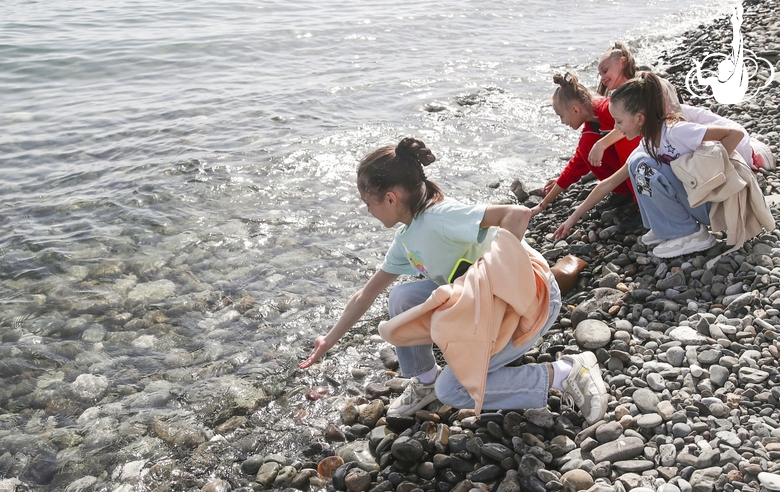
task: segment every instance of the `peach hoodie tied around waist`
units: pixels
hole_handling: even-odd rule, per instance
[[[499,228],[491,244],[490,250],[453,283],[438,287],[425,302],[379,324],[379,332],[383,339],[397,346],[412,346],[434,343],[440,348],[447,363],[456,378],[468,391],[475,403],[475,411],[479,414],[483,403],[489,359],[505,347],[510,340],[516,347],[535,337],[545,324],[549,315],[551,273],[545,259],[508,231]]]

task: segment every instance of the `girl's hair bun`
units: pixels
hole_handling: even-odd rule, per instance
[[[412,137],[406,137],[399,142],[395,150],[396,155],[400,157],[408,157],[418,162],[423,166],[427,166],[435,161],[435,157],[423,142]]]
[[[575,86],[579,83],[578,79],[576,75],[570,72],[566,72],[565,74],[556,73],[553,77],[553,81],[554,83],[563,87],[568,86]]]

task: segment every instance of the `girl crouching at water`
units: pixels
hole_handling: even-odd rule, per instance
[[[552,108],[560,118],[562,123],[576,130],[582,128],[581,135],[575,153],[556,180],[550,180],[544,187],[545,196],[539,204],[531,209],[533,215],[538,214],[562,192],[590,171],[600,180],[607,178],[621,168],[625,161],[621,161],[615,148],[611,145],[603,154],[600,165],[593,167],[587,159],[593,145],[602,138],[602,131],[608,131],[613,129],[614,122],[608,108],[609,98],[594,97],[587,88],[580,83],[574,74],[568,72],[564,75],[556,74],[552,79],[558,86],[552,96]],[[620,207],[632,206],[638,218],[639,212],[634,203],[634,197],[629,183],[628,179],[614,189],[613,198],[596,207],[597,211],[605,211]],[[625,229],[631,229],[640,224],[630,216]]]
[[[663,89],[665,112],[667,116],[678,116],[687,121],[709,126],[723,126],[737,128],[742,132],[743,136],[736,150],[753,170],[763,169],[774,170],[777,162],[768,145],[750,136],[745,128],[733,121],[703,108],[681,103],[675,88],[668,80],[658,77]],[[634,58],[624,43],[617,42],[599,58],[598,69],[600,80],[598,94],[605,96],[636,76],[639,71]],[[589,156],[590,163],[597,166],[605,149],[614,144],[624,163],[629,154],[638,146],[639,139],[627,140],[617,131],[613,131],[594,145]]]
[[[423,168],[436,159],[422,141],[406,137],[396,146],[381,147],[364,158],[357,171],[358,192],[372,215],[388,228],[401,224],[380,268],[348,302],[343,313],[327,335],[316,337],[311,355],[299,367],[308,368],[327,352],[366,312],[380,293],[402,274],[426,277],[422,280],[397,285],[389,294],[389,321],[380,324],[381,336],[395,345],[402,374],[411,380],[403,394],[389,405],[387,415],[412,415],[436,399],[455,408],[517,409],[546,407],[549,388],[556,388],[575,402],[589,423],[602,419],[607,407],[606,391],[595,356],[591,352],[566,356],[551,364],[526,364],[514,367],[507,366],[527,352],[555,321],[562,305],[558,288],[544,258],[522,240],[532,213],[526,207],[507,205],[467,205],[445,197],[437,185],[427,179]],[[448,365],[443,369],[436,364],[431,343],[437,343]]]
[[[744,135],[738,128],[719,126],[707,126],[682,120],[681,116],[668,114],[665,108],[662,83],[657,76],[649,72],[642,72],[638,77],[623,84],[612,94],[609,108],[615,120],[615,126],[628,140],[641,135],[643,144],[630,155],[627,164],[611,177],[600,182],[575,212],[555,231],[554,238],[565,237],[580,217],[612,189],[629,176],[634,186],[644,225],[651,230],[639,239],[647,246],[655,246],[653,254],[664,259],[705,250],[716,243],[706,227],[710,222],[709,212],[712,205],[708,201],[692,208],[686,189],[669,164],[682,156],[693,153],[706,141],[720,142],[728,155],[732,154]]]

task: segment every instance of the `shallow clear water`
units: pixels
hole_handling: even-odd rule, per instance
[[[362,359],[354,348],[344,353],[348,364],[326,364],[301,375],[295,365],[308,353],[312,338],[330,328],[347,299],[377,267],[392,235],[366,213],[353,186],[357,160],[372,149],[414,134],[427,142],[439,159],[428,173],[449,194],[467,202],[508,200],[513,177],[536,187],[559,171],[576,144],[577,133],[561,125],[549,106],[553,73],[572,69],[595,88],[595,60],[613,40],[627,40],[641,62],[652,62],[680,33],[726,11],[727,2],[612,0],[544,2],[383,2],[106,1],[94,2],[6,0],[0,8],[0,307],[0,416],[0,451],[45,452],[55,456],[60,475],[79,462],[78,475],[95,475],[84,456],[102,456],[100,439],[118,435],[120,452],[103,464],[108,472],[138,458],[150,463],[166,454],[151,429],[154,416],[187,422],[207,400],[246,383],[266,395],[262,412],[249,421],[265,435],[256,449],[265,452],[290,450],[327,424],[329,400],[308,404],[302,391],[325,376],[349,380],[348,367],[381,368],[379,361]],[[94,445],[53,442],[43,429],[75,432]],[[352,344],[367,343],[372,320],[384,314],[378,302]],[[80,393],[82,374],[105,377],[106,385]],[[106,418],[105,433],[95,437],[94,418]],[[138,419],[138,433],[121,427]]]

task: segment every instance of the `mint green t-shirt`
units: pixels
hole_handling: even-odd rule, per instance
[[[466,205],[447,197],[443,201],[430,207],[415,218],[409,226],[404,225],[397,229],[394,239],[380,268],[387,273],[395,274],[422,275],[440,285],[445,285],[455,265],[460,258],[464,258],[473,263],[487,251],[498,227],[479,229],[488,205]]]

